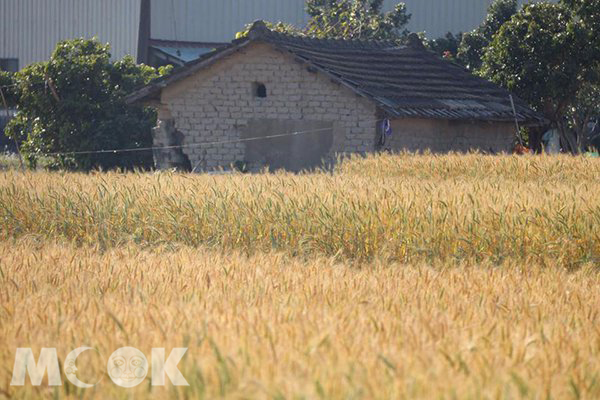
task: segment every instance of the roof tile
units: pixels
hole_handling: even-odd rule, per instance
[[[223,53],[255,41],[265,42],[287,52],[329,75],[374,102],[391,117],[422,117],[429,118],[512,121],[514,116],[508,91],[484,79],[472,75],[469,71],[426,50],[418,38],[412,37],[408,46],[400,46],[390,41],[365,41],[330,39],[318,39],[293,36],[267,30],[263,23],[257,22],[246,39],[233,41],[228,47],[220,49],[186,65],[167,78],[149,85],[130,97],[130,101],[138,101],[150,96],[172,82],[185,77],[208,64],[212,58],[218,59]],[[522,122],[542,123],[545,119],[521,100],[513,96],[518,120]]]

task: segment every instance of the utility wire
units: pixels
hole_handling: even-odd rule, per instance
[[[225,140],[183,145],[161,146],[119,149],[82,151],[64,152],[38,153],[38,155],[45,156],[56,156],[102,154],[116,154],[130,152],[135,152],[161,150],[178,149],[200,147],[206,147],[216,145],[234,143],[238,143],[263,140],[277,138],[300,135],[310,133],[329,131],[334,130],[331,126],[330,128],[324,128],[276,134],[258,137],[236,139],[232,140]],[[378,119],[377,120],[363,121],[361,122],[372,123],[381,122],[384,120]]]
[[[216,145],[234,143],[239,143],[277,138],[290,136],[294,136],[309,133],[328,131],[334,128],[322,128],[319,129],[300,131],[257,137],[228,140],[207,142],[183,145],[142,147],[136,148],[115,149],[105,150],[94,150],[82,151],[62,152],[36,153],[36,155],[43,156],[58,156],[79,155],[102,154],[115,154],[131,152],[136,152],[162,150],[177,149],[200,147],[206,147]],[[19,86],[16,84],[0,86],[0,89]],[[382,119],[376,119],[378,120],[362,121],[368,123],[382,122]]]

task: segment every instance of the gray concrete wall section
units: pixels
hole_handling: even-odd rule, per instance
[[[246,48],[183,80],[163,89],[158,118],[172,118],[177,131],[183,134],[183,145],[193,145],[182,149],[192,166],[200,170],[210,170],[220,167],[226,168],[237,162],[247,163],[252,169],[263,167],[260,163],[270,163],[272,168],[281,167],[296,170],[317,166],[323,157],[326,162],[334,159],[337,153],[369,152],[375,149],[377,125],[375,105],[320,73],[308,71],[307,66],[285,53],[279,52],[268,45],[253,43]],[[284,133],[313,130],[327,128],[327,130],[285,138],[236,142],[240,139]],[[267,92],[265,98],[257,97],[256,83],[264,84]],[[233,143],[210,144],[217,141]]]
[[[258,119],[249,121],[247,126],[241,132],[241,137],[245,139],[256,138],[260,140],[250,140],[246,142],[244,159],[252,169],[267,164],[271,170],[284,169],[297,172],[303,170],[322,166],[322,161],[327,159],[332,147],[334,133],[333,122],[302,120],[303,121]],[[275,137],[267,139],[259,139],[266,137],[297,133],[296,135]],[[303,132],[309,130],[313,132]]]
[[[387,145],[394,151],[400,151],[405,150],[413,152],[428,150],[439,153],[454,151],[459,152],[467,152],[471,150],[479,150],[488,153],[494,153],[511,152],[515,139],[515,127],[513,123],[506,122],[498,123],[474,121],[458,121],[434,119],[418,119],[404,118],[391,121],[393,134]]]

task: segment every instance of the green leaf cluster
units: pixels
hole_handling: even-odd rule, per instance
[[[457,60],[469,70],[476,71],[482,66],[482,61],[485,50],[492,40],[494,36],[506,22],[510,20],[517,12],[518,7],[516,0],[495,0],[490,6],[486,17],[479,27],[474,30],[463,35],[459,46],[456,55]]]
[[[363,39],[382,40],[399,40],[407,36],[409,32],[406,27],[411,17],[404,3],[398,3],[390,12],[383,12],[383,0],[307,0],[307,11],[310,17],[307,29],[307,33],[311,36],[323,38]]]
[[[297,28],[291,24],[281,22],[273,23],[265,20],[265,24],[269,30],[276,32],[294,35],[302,36],[305,34]],[[236,39],[240,39],[246,37],[254,23],[248,23],[244,28],[244,29],[236,34]]]
[[[444,58],[460,63],[456,56],[458,52],[459,47],[463,39],[463,33],[454,34],[449,31],[445,36],[436,39],[425,41],[428,48]]]
[[[50,156],[50,167],[83,170],[97,168],[107,169],[120,168],[148,168],[152,166],[152,155],[151,151],[107,154],[72,154],[76,152],[147,147],[152,146],[151,130],[156,120],[155,112],[150,109],[126,104],[125,96],[136,88],[168,72],[165,68],[159,72],[149,66],[137,65],[131,56],[115,62],[111,61],[110,47],[94,39],[77,39],[59,42],[48,61],[33,64],[16,73],[13,78],[15,83],[14,98],[18,112],[6,129],[6,134],[20,143],[21,151],[30,165],[35,166],[38,157],[52,153],[62,153]]]
[[[307,0],[306,5],[309,16],[307,27],[303,30],[288,24],[280,22],[276,23],[266,22],[268,28],[277,32],[324,39],[361,39],[402,41],[409,33],[406,27],[412,15],[408,14],[405,3],[398,3],[390,12],[383,12],[383,0]],[[248,24],[244,30],[235,35],[238,39],[244,37],[248,34],[251,24]]]
[[[587,122],[593,115],[598,113],[600,74],[600,0],[565,0],[558,3],[536,3],[528,4],[501,27],[487,48],[483,58],[482,75],[514,92],[543,114],[561,132],[563,148],[577,153],[585,146],[585,134]]]
[[[518,6],[516,0],[494,0],[490,5],[486,16],[480,25],[472,31],[463,33],[461,32],[454,34],[450,31],[443,37],[425,41],[428,48],[442,57],[462,65],[473,72],[477,72],[482,67],[482,60],[485,50],[503,24],[509,20],[517,12]]]
[[[16,104],[15,91],[14,87],[15,83],[15,78],[13,73],[5,71],[0,70],[0,88],[8,107],[14,107]],[[4,102],[0,96],[0,109],[4,109]]]

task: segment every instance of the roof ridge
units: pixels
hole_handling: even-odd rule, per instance
[[[426,48],[417,34],[408,36],[407,45],[401,46],[399,42],[361,39],[347,39],[319,38],[272,31],[264,21],[256,21],[246,36],[174,71],[172,75],[155,81],[127,98],[129,102],[151,99],[156,101],[164,87],[178,81],[231,55],[252,43],[264,43],[278,50],[291,53],[294,58],[308,64],[308,69],[318,71],[357,94],[372,101],[389,117],[410,117],[481,120],[512,121],[515,117],[509,105],[509,91],[481,77],[474,75],[464,67],[445,59]],[[544,118],[515,96],[517,118],[522,121],[542,122]]]
[[[347,46],[356,48],[358,46],[366,48],[404,48],[408,47],[393,40],[383,40],[359,38],[354,39],[336,38],[321,38],[314,36],[304,35],[300,35],[275,31],[269,28],[263,20],[257,20],[252,25],[249,31],[248,37],[253,40],[260,40],[271,41],[268,39],[298,40],[304,42],[310,42],[308,44],[343,44]],[[421,46],[424,48],[421,41]]]

